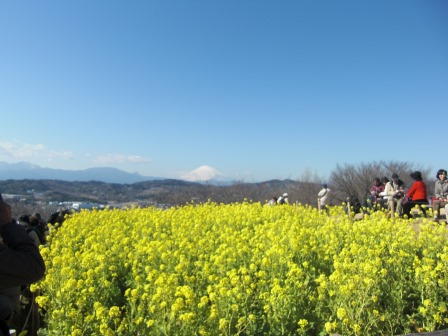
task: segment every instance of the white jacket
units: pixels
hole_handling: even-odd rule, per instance
[[[331,190],[328,188],[323,188],[323,189],[319,191],[318,196],[319,201],[320,199],[320,205],[325,207],[328,196],[328,195]]]

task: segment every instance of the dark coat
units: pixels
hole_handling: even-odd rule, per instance
[[[12,222],[2,226],[0,229],[0,234],[3,240],[3,244],[0,244],[0,288],[7,288],[31,284],[39,280],[44,276],[45,270],[45,265],[38,249],[27,233],[24,227]]]

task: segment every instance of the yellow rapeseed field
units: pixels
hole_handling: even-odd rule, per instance
[[[381,212],[372,213],[360,221],[351,221],[341,207],[332,207],[328,215],[308,206],[271,206],[247,202],[231,204],[191,204],[166,210],[153,208],[120,210],[82,211],[67,219],[61,227],[51,229],[48,245],[41,250],[48,268],[46,277],[31,288],[39,294],[36,299],[44,315],[47,327],[39,332],[44,335],[319,335],[338,333],[344,335],[393,335],[419,331],[431,331],[448,327],[447,297],[448,293],[448,247],[445,227],[423,219],[416,233],[410,220],[397,220],[393,223]]]

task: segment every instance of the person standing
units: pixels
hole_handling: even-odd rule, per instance
[[[443,169],[439,169],[436,175],[437,179],[435,183],[435,198],[432,202],[432,206],[434,215],[434,221],[438,221],[440,214],[440,208],[445,207],[448,203],[448,186],[447,171]]]
[[[322,186],[323,188],[319,191],[318,195],[318,199],[321,211],[323,209],[327,210],[327,201],[329,192],[331,191],[326,183],[323,183]]]

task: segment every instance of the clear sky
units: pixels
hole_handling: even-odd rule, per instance
[[[83,169],[93,167],[112,167],[149,176],[187,178],[187,173],[206,165],[199,173],[215,169],[223,178],[250,181],[274,179],[299,178],[304,171],[311,171],[325,179],[338,164],[391,160],[415,162],[431,169],[448,168],[448,123],[448,2],[444,0],[307,1],[225,0],[138,0],[14,1],[0,0],[0,110],[2,129],[0,133],[0,161],[11,162],[25,161],[45,167],[67,169]]]

